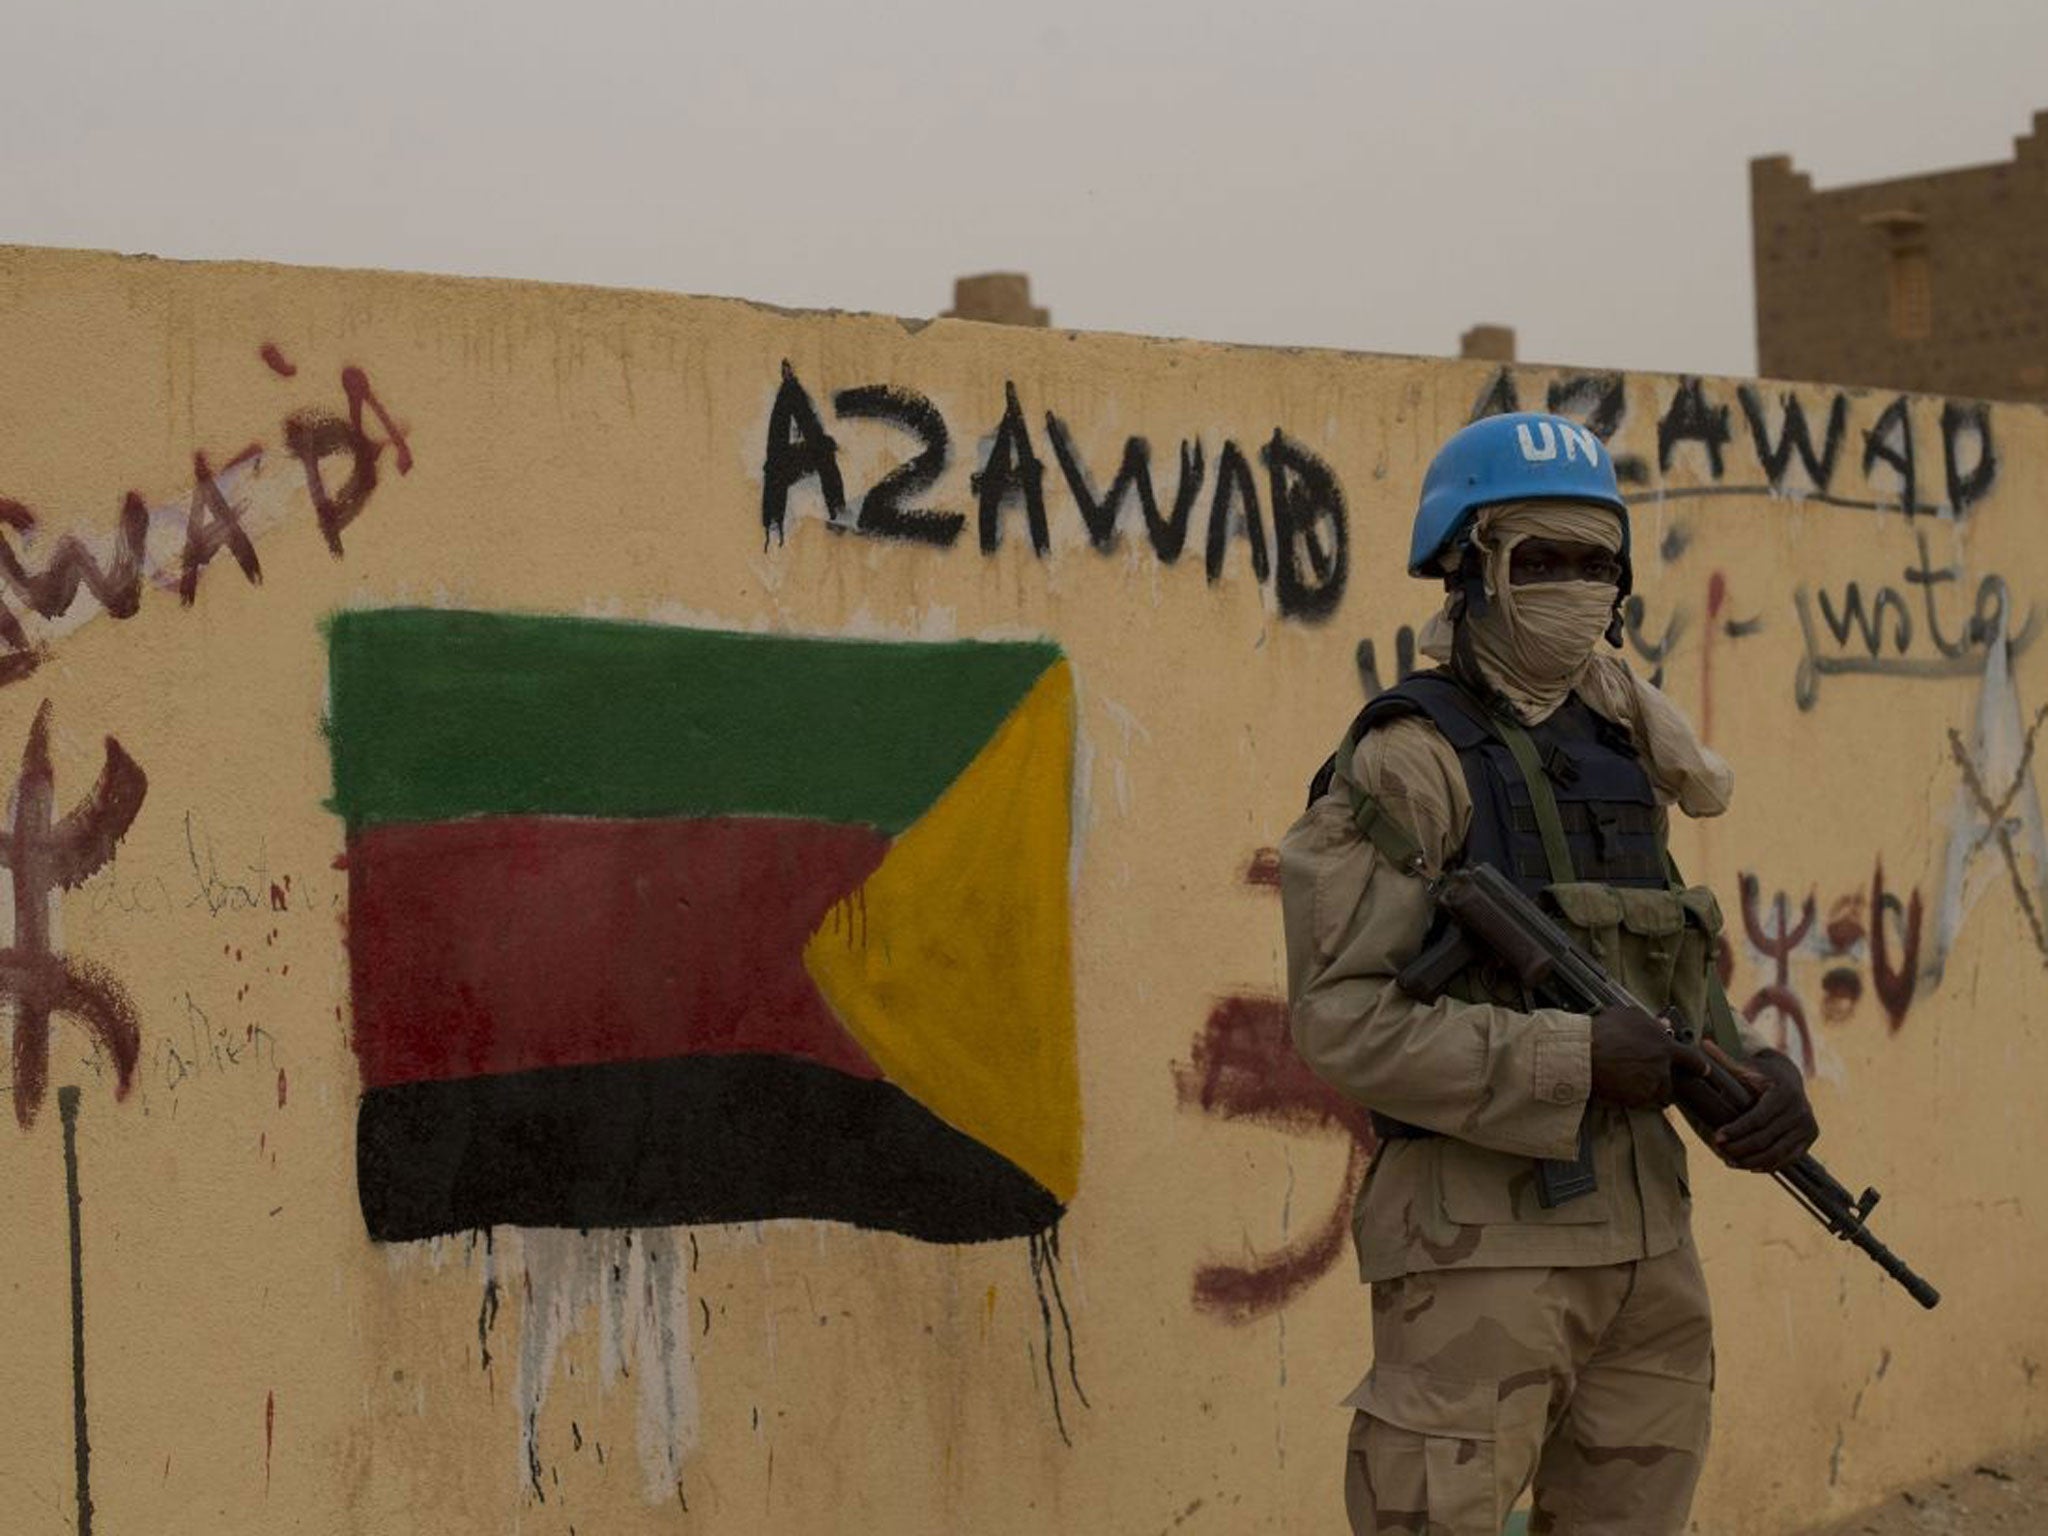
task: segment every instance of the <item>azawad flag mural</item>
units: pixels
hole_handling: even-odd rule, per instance
[[[361,1206],[371,1237],[389,1242],[504,1224],[589,1228],[817,1217],[952,1243],[1041,1233],[1057,1221],[1077,1184],[1080,1134],[1069,917],[1073,708],[1068,666],[1052,643],[902,644],[749,635],[560,617],[396,608],[342,613],[329,626],[334,808],[346,819],[353,1037],[362,1079],[357,1158]]]

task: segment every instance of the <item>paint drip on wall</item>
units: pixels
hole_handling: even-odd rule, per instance
[[[538,1228],[497,1232],[486,1249],[480,1331],[487,1335],[508,1277],[519,1308],[515,1391],[520,1427],[518,1476],[544,1499],[541,1418],[562,1346],[594,1313],[600,1352],[601,1387],[609,1395],[623,1374],[635,1380],[638,1399],[638,1454],[650,1502],[672,1498],[682,1483],[684,1459],[696,1443],[700,1418],[696,1366],[689,1344],[688,1253],[674,1228],[580,1231]]]

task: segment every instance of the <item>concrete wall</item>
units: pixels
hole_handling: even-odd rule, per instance
[[[1357,1115],[1308,1083],[1285,1052],[1273,845],[1364,691],[1401,668],[1433,595],[1398,574],[1417,479],[1436,442],[1478,410],[1552,401],[1609,434],[1637,503],[1641,604],[1629,643],[1740,770],[1735,810],[1676,845],[1731,913],[1732,993],[1811,1066],[1830,1164],[1885,1191],[1882,1232],[1948,1292],[1927,1316],[1766,1185],[1697,1161],[1698,1228],[1721,1316],[1718,1443],[1700,1500],[1702,1530],[1786,1529],[2043,1430],[2048,1331],[2033,1175],[2043,1166],[2048,872],[2032,747],[2048,694],[2038,655],[2048,423],[2040,410],[1789,386],[1219,346],[759,309],[736,301],[0,250],[1,753],[8,762],[16,1125],[4,1134],[0,1474],[13,1529],[70,1530],[81,1471],[103,1531],[1334,1531],[1345,1393],[1365,1367],[1366,1298],[1349,1273],[1344,1211],[1365,1156]],[[1155,515],[1095,513],[1121,462],[1149,463]]]
[[[1888,387],[2010,399],[2048,400],[2048,183],[2048,112],[2041,112],[2009,162],[1820,190],[1783,155],[1751,162],[1752,224],[1760,369],[1769,375],[1877,383]],[[1894,326],[1893,281],[1920,286],[1925,327]]]

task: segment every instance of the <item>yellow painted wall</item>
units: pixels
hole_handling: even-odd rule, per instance
[[[1500,385],[1539,407],[1563,372],[813,314],[650,294],[0,249],[0,494],[34,515],[0,595],[19,624],[0,701],[0,780],[11,786],[45,700],[58,815],[88,798],[113,736],[147,775],[147,795],[112,855],[83,850],[50,947],[125,987],[140,1029],[132,1091],[75,1016],[56,1014],[51,1082],[29,1125],[0,1130],[1,1480],[10,1531],[71,1530],[76,1473],[62,1086],[74,1085],[91,1494],[101,1531],[1335,1531],[1345,1393],[1365,1366],[1366,1298],[1327,1236],[1357,1165],[1341,1115],[1271,1071],[1228,1071],[1230,1044],[1270,1038],[1282,973],[1277,898],[1261,864],[1362,695],[1360,641],[1386,681],[1433,594],[1400,575],[1416,484],[1432,448]],[[357,1197],[344,851],[323,730],[329,614],[402,604],[607,616],[678,626],[890,639],[1054,638],[1073,677],[1072,1001],[1083,1121],[1078,1185],[1056,1241],[942,1245],[829,1222],[769,1222],[633,1234],[511,1230],[384,1246],[368,1239]],[[1821,443],[1839,397],[1841,434],[1822,497],[1793,456],[1775,496],[1736,380],[1618,379],[1616,451],[1635,458],[1641,644],[1740,775],[1731,815],[1679,833],[1678,856],[1736,918],[1732,991],[1773,1029],[1804,1013],[1828,1160],[1845,1181],[1882,1187],[1881,1232],[1947,1292],[1928,1316],[1769,1188],[1696,1161],[1699,1229],[1720,1319],[1717,1443],[1698,1506],[1703,1531],[1785,1530],[2044,1430],[2048,1242],[2031,1210],[2048,1146],[2036,1085],[2048,1076],[2039,798],[2019,743],[2048,700],[2033,614],[2048,594],[2048,414],[2004,405],[1978,421],[1966,403],[1772,385],[1752,395],[1774,443],[1789,394]],[[883,384],[928,400],[950,430],[947,467],[914,505],[968,514],[950,548],[826,527],[815,477],[795,488],[783,539],[763,529],[763,461],[785,361],[836,441],[850,506],[919,444],[904,428],[835,411],[840,392]],[[1274,433],[1326,463],[1343,490],[1346,587],[1329,616],[1288,614],[1236,535],[1213,581],[1203,569],[1216,481],[1234,443],[1270,538]],[[1103,491],[1129,436],[1146,438],[1168,510],[1184,442],[1200,444],[1206,476],[1179,559],[1161,560],[1130,505],[1114,549],[1093,549],[1047,432],[1051,412]],[[68,534],[107,550],[130,490],[151,510],[140,604],[124,618],[35,582]],[[1041,465],[1049,551],[1034,553],[1019,498],[981,552],[975,490],[1009,385]],[[329,552],[286,426],[375,453],[375,484]],[[223,543],[179,594],[195,490],[213,486],[249,534],[260,583]],[[1836,636],[1851,592],[1883,612],[1875,647]],[[2014,659],[1987,667],[2000,591],[2009,593]],[[1974,812],[1959,757],[1980,765],[1999,831]],[[1921,514],[1895,510],[1908,436]],[[352,462],[339,450],[317,463],[337,496]],[[1775,935],[1814,919],[1781,962]]]

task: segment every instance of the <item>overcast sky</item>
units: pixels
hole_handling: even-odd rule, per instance
[[[709,4],[682,0],[321,0],[0,0],[0,242],[526,277],[745,296],[783,304],[931,314],[947,306],[956,274],[1023,268],[1059,325],[1258,342],[1443,353],[1478,319],[1516,325],[1524,359],[1741,373],[1755,365],[1747,199],[1748,158],[1787,152],[1823,186],[2002,159],[2048,101],[2048,0],[1644,0],[1527,5],[1360,0],[1041,0],[1003,7],[964,0]]]

